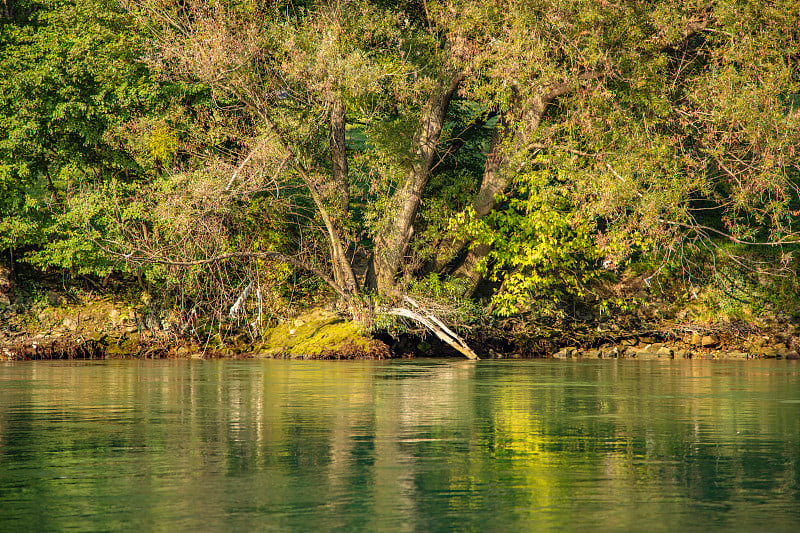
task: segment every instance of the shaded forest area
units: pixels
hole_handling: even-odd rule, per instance
[[[471,358],[470,340],[490,331],[502,337],[575,336],[580,330],[622,336],[640,330],[722,322],[797,321],[800,197],[800,6],[789,0],[758,1],[410,0],[404,1],[110,0],[2,1],[0,13],[0,298],[6,318],[93,293],[127,300],[151,327],[222,344],[241,336],[255,337],[309,309],[327,307],[369,331],[396,337],[406,332],[428,332]]]

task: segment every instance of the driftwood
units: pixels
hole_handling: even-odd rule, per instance
[[[433,333],[441,340],[470,359],[475,360],[480,359],[461,337],[450,329],[440,320],[432,314],[428,312],[412,299],[406,295],[401,298],[410,305],[413,309],[402,307],[396,307],[382,310],[382,312],[388,315],[398,316],[410,319],[423,326]]]

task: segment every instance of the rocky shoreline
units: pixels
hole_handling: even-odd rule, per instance
[[[619,343],[606,343],[596,348],[583,349],[573,346],[566,346],[551,355],[555,359],[584,358],[618,358],[646,360],[661,359],[777,359],[800,360],[799,346],[800,337],[792,340],[788,345],[783,338],[777,339],[768,335],[753,334],[743,339],[726,339],[716,334],[704,335],[693,333],[682,338],[658,342],[651,337],[646,336],[624,340]]]

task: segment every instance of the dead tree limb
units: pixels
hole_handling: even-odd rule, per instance
[[[461,337],[450,329],[439,319],[425,310],[410,297],[405,295],[401,298],[416,310],[400,307],[396,307],[383,310],[382,312],[388,315],[404,317],[412,320],[423,326],[434,334],[441,340],[471,360],[478,360],[479,358]]]

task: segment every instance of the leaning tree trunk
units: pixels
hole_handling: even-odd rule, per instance
[[[378,292],[389,292],[394,286],[396,277],[402,266],[408,245],[413,235],[413,226],[423,193],[430,176],[430,171],[437,149],[443,124],[452,98],[463,78],[460,74],[450,78],[448,86],[435,96],[423,113],[421,123],[413,140],[416,151],[414,159],[407,172],[405,181],[394,194],[392,203],[395,213],[389,220],[383,232],[376,240],[375,250],[373,258]]]
[[[413,320],[434,334],[438,338],[456,350],[469,359],[476,360],[480,359],[464,340],[464,339],[454,332],[438,318],[426,310],[419,304],[405,294],[402,298],[402,302],[409,305],[406,307],[395,307],[381,310],[384,314],[397,316]]]
[[[336,191],[333,201],[340,217],[346,217],[349,206],[350,197],[347,156],[346,151],[346,112],[344,104],[339,98],[331,103],[330,120],[330,137],[329,142],[330,146],[331,166],[332,176]]]
[[[357,282],[340,236],[344,233],[340,217],[328,207],[332,203],[322,194],[320,180],[314,178],[302,164],[295,157],[294,152],[281,131],[269,113],[256,107],[257,112],[275,134],[282,146],[288,158],[294,160],[294,167],[310,194],[315,206],[323,221],[326,231],[326,235],[330,249],[336,283],[340,285],[343,291],[356,299],[359,293],[359,287]],[[334,147],[334,143],[331,143],[331,156],[333,160],[337,157],[336,151],[344,149],[344,143],[339,144],[339,148]],[[342,109],[341,120],[344,121],[344,114]],[[332,124],[331,130],[335,129]]]

